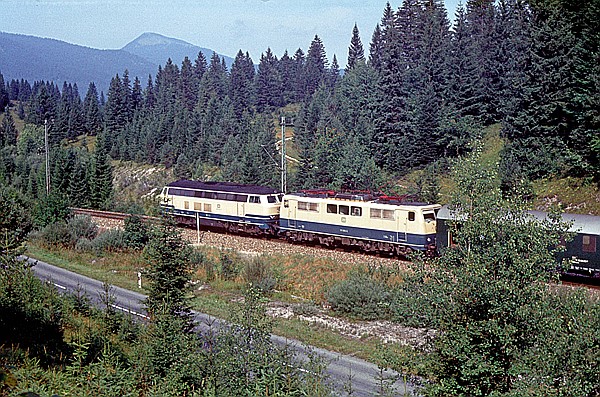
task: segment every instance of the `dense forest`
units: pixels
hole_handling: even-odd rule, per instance
[[[216,333],[193,337],[186,289],[190,284],[190,268],[206,266],[206,280],[218,273],[208,259],[185,244],[174,227],[167,223],[146,228],[139,218],[130,218],[121,229],[100,234],[91,220],[68,216],[68,206],[114,209],[113,170],[116,160],[169,167],[177,177],[231,181],[279,186],[278,137],[282,116],[292,140],[290,155],[297,160],[289,177],[289,188],[379,189],[417,168],[426,175],[448,170],[456,186],[451,199],[461,211],[457,247],[425,263],[416,257],[406,273],[394,273],[386,268],[358,270],[331,286],[324,298],[332,311],[360,320],[385,319],[406,326],[433,329],[437,335],[418,349],[382,345],[381,366],[424,381],[423,396],[600,396],[600,304],[583,290],[557,288],[553,249],[565,244],[568,226],[551,215],[545,222],[532,222],[524,212],[527,203],[514,197],[527,194],[530,181],[551,176],[577,176],[597,183],[600,175],[600,0],[467,0],[451,22],[441,0],[406,0],[396,9],[388,2],[366,48],[357,25],[349,34],[348,62],[343,71],[335,56],[329,61],[318,33],[307,48],[277,56],[268,48],[256,63],[241,49],[230,69],[218,55],[185,59],[180,66],[167,59],[154,76],[130,76],[127,70],[113,77],[106,95],[90,83],[84,96],[77,84],[40,81],[0,81],[0,395],[23,389],[42,395],[69,395],[330,396],[319,359],[303,364],[270,342],[271,324],[264,318],[263,292],[249,288],[240,309],[230,319],[237,325]],[[141,255],[149,280],[149,327],[142,327],[111,309],[110,285],[106,285],[103,310],[96,310],[84,296],[61,297],[34,277],[28,266],[17,260],[27,239],[61,251],[77,250],[102,255],[118,246],[117,255]],[[480,162],[478,140],[490,124],[500,129],[503,143],[498,166]],[[264,274],[260,257],[246,273]],[[232,266],[226,254],[221,259],[221,274]]]
[[[208,61],[201,52],[194,61],[187,58],[178,66],[169,60],[152,76],[131,78],[127,70],[113,78],[105,98],[91,82],[83,99],[79,87],[68,83],[13,81],[0,81],[0,110],[11,106],[26,125],[18,140],[13,117],[7,111],[1,125],[0,179],[33,197],[44,196],[44,167],[40,154],[44,121],[48,121],[53,190],[62,192],[72,205],[110,208],[110,159],[172,166],[177,177],[201,179],[208,178],[277,186],[278,174],[276,136],[281,115],[292,125],[299,164],[290,177],[291,188],[317,187],[376,189],[390,179],[416,168],[423,168],[468,151],[484,126],[500,122],[506,143],[501,156],[504,189],[510,190],[528,180],[553,175],[597,176],[599,172],[600,129],[600,6],[597,1],[578,2],[535,0],[467,1],[466,7],[459,6],[453,26],[441,1],[405,0],[396,11],[387,3],[380,23],[374,28],[367,52],[357,26],[351,31],[346,68],[342,74],[335,55],[329,63],[322,40],[316,35],[306,51],[300,49],[277,57],[269,48],[261,55],[258,65],[240,49],[230,71],[216,53]],[[98,137],[95,147],[68,144],[81,137]]]

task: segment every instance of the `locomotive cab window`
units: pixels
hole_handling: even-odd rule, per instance
[[[251,203],[255,203],[259,204],[261,203],[260,198],[259,196],[250,196],[250,198],[249,202]]]
[[[337,205],[333,204],[327,204],[327,213],[336,214],[338,213],[337,209]]]
[[[284,208],[289,208],[289,200],[284,200],[283,204],[284,206]]]
[[[340,205],[339,208],[339,213],[343,215],[349,215],[350,213],[350,207],[346,205]]]
[[[276,203],[277,201],[277,200],[276,196],[267,196],[267,202],[270,203]]]
[[[582,248],[583,252],[591,253],[595,253],[596,251],[596,236],[590,235],[584,235],[582,239],[583,244]]]
[[[408,214],[408,220],[411,221],[415,221],[415,212],[411,211],[409,211]]]
[[[351,209],[351,215],[354,216],[362,216],[362,208],[360,207],[352,206]]]
[[[435,221],[435,214],[433,213],[424,213],[423,215],[425,222],[429,223],[430,222]]]

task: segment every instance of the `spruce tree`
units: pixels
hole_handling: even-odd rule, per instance
[[[149,265],[147,272],[150,283],[148,297],[145,302],[151,316],[156,316],[162,313],[182,318],[186,321],[184,327],[189,330],[192,325],[191,310],[186,297],[191,277],[190,260],[190,248],[184,241],[180,233],[174,226],[166,222],[151,229],[149,241],[144,249],[144,255]]]
[[[380,72],[382,71],[383,61],[383,56],[384,46],[381,29],[379,23],[375,27],[370,44],[369,51],[369,66]]]
[[[198,82],[195,75],[192,64],[188,57],[185,57],[182,63],[180,75],[180,81],[177,93],[181,105],[189,111],[192,111],[196,105],[197,101]]]
[[[347,71],[351,69],[359,62],[364,62],[365,60],[364,50],[356,22],[353,28],[352,35],[348,52]]]
[[[9,94],[7,90],[6,89],[6,85],[4,80],[4,76],[0,72],[0,113],[4,112],[9,104]]]
[[[310,45],[306,58],[305,75],[305,79],[307,90],[306,95],[312,95],[322,83],[326,82],[328,63],[324,46],[322,41],[316,34]]]
[[[0,148],[7,146],[15,146],[17,142],[17,130],[15,126],[13,117],[9,111],[4,113],[0,127]]]
[[[255,87],[254,80],[255,76],[254,65],[248,52],[244,53],[240,50],[236,56],[230,72],[229,96],[231,99],[237,116],[241,119],[243,112],[252,113],[255,101]]]
[[[92,208],[97,209],[108,209],[112,206],[113,192],[113,186],[112,182],[113,178],[112,174],[113,170],[108,152],[107,144],[103,134],[98,137],[92,166],[91,179],[91,190],[90,199]]]
[[[283,97],[281,77],[279,74],[278,63],[277,59],[273,54],[269,47],[265,53],[262,53],[256,76],[256,105],[259,112],[271,111],[274,109],[283,105]]]

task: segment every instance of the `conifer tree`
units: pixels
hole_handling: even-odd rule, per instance
[[[325,48],[321,39],[316,34],[310,45],[306,58],[306,64],[305,69],[306,73],[305,78],[307,90],[307,95],[312,95],[322,83],[326,82],[328,63],[326,56]]]
[[[375,27],[370,44],[369,51],[369,66],[380,72],[382,71],[383,59],[384,44],[382,38],[382,34],[381,29],[379,23]]]
[[[293,59],[289,55],[287,49],[279,60],[278,64],[278,68],[279,74],[281,78],[283,95],[283,100],[284,104],[286,104],[294,102],[296,97],[295,86],[295,82],[297,78],[295,68],[295,64]]]
[[[196,105],[197,101],[198,82],[194,73],[193,67],[188,57],[185,57],[182,63],[180,75],[180,84],[177,91],[178,97],[180,102],[188,111],[192,111]]]
[[[7,90],[6,91],[6,86],[4,78],[4,77],[1,72],[0,75],[0,113],[4,112],[9,104],[9,94]]]
[[[254,83],[255,74],[254,65],[248,52],[244,53],[240,50],[237,55],[232,66],[230,74],[229,95],[231,99],[237,116],[241,119],[243,112],[251,113],[255,102]]]
[[[187,301],[186,295],[191,277],[190,266],[190,248],[184,241],[179,231],[172,225],[166,222],[150,230],[150,238],[144,250],[144,255],[149,264],[148,275],[150,282],[148,297],[145,302],[149,313],[154,316],[163,313],[186,319],[185,328],[192,329],[191,309]]]
[[[334,89],[340,77],[340,73],[339,66],[336,55],[334,54],[332,61],[331,66],[328,71],[328,78],[326,82],[328,87],[331,89]]]
[[[4,113],[0,127],[0,148],[7,146],[12,146],[16,145],[17,141],[17,130],[15,126],[13,117],[9,111]]]
[[[294,79],[293,83],[294,95],[293,97],[295,102],[301,102],[306,98],[307,94],[307,85],[305,76],[306,74],[306,57],[303,51],[299,47],[296,51],[293,58],[294,65],[293,68],[294,74],[293,72]]]
[[[364,62],[365,60],[364,50],[356,22],[353,28],[352,35],[348,52],[347,71],[351,69],[359,62]]]
[[[270,111],[278,107],[283,105],[283,95],[281,78],[279,74],[277,58],[273,54],[269,47],[266,52],[261,55],[261,57],[256,77],[256,104],[258,112]]]
[[[111,207],[113,196],[113,186],[112,182],[113,176],[112,174],[113,170],[108,153],[107,143],[106,142],[103,133],[98,138],[94,155],[91,176],[91,190],[90,199],[92,208],[99,209],[107,209]]]

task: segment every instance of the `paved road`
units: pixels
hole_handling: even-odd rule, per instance
[[[379,396],[381,373],[376,365],[354,357],[304,345],[298,341],[274,335],[271,337],[276,343],[293,347],[301,357],[305,357],[309,350],[321,356],[328,364],[327,371],[336,390],[340,396],[348,395],[343,388],[348,385],[350,376],[352,380],[352,396],[360,397]],[[103,283],[97,280],[33,259],[27,259],[30,263],[34,264],[33,271],[39,278],[49,281],[62,291],[67,292],[84,291],[92,301],[99,304],[104,293]],[[113,304],[114,308],[145,319],[145,308],[142,302],[147,297],[143,294],[118,287],[112,286],[112,293],[115,299]],[[214,317],[198,312],[194,312],[196,322],[200,328],[211,326],[225,322]],[[394,386],[396,391],[393,395],[400,396],[407,391],[411,395],[413,388],[397,381]],[[385,372],[384,377],[389,378],[396,374],[389,372]]]

